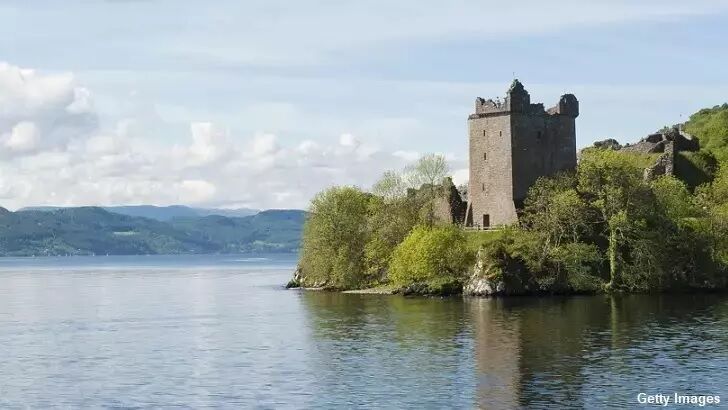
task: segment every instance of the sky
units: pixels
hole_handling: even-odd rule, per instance
[[[700,108],[728,102],[728,0],[559,1],[419,0],[287,0],[206,1],[180,0],[0,0],[0,206],[13,210],[26,206],[59,205],[181,204],[206,207],[305,208],[315,193],[331,185],[356,185],[366,189],[386,170],[401,168],[429,152],[445,154],[457,183],[467,179],[467,121],[476,97],[502,97],[514,77],[521,79],[534,101],[554,105],[562,93],[574,93],[580,102],[576,145],[583,147],[605,137],[632,142],[663,126],[683,121]]]

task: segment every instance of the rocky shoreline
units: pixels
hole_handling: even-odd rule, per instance
[[[454,296],[458,295],[478,297],[485,297],[500,296],[524,293],[522,289],[510,289],[505,282],[496,279],[492,268],[486,265],[480,251],[474,265],[463,282],[439,283],[435,285],[427,283],[415,283],[405,287],[396,287],[388,285],[380,285],[373,287],[358,289],[337,289],[328,287],[326,283],[313,282],[308,284],[301,268],[297,266],[292,278],[285,286],[289,289],[298,289],[310,291],[335,291],[352,294],[375,294],[390,295],[399,294],[407,296]]]

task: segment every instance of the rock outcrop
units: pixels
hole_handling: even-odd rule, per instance
[[[483,249],[477,253],[476,261],[471,274],[465,282],[463,286],[463,295],[470,296],[494,296],[506,294],[506,285],[502,280],[498,279],[498,275],[493,272],[493,268],[487,264]]]
[[[325,288],[327,284],[326,281],[313,281],[305,276],[301,267],[297,266],[295,271],[294,271],[292,279],[286,284],[286,288],[303,288],[318,289]]]

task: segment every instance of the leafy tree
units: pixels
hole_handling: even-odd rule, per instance
[[[424,204],[421,196],[408,194],[408,185],[402,174],[394,171],[386,171],[374,185],[372,190],[375,195],[370,202],[369,211],[368,228],[370,235],[365,250],[368,276],[372,282],[379,282],[386,281],[386,275],[392,253],[398,244],[402,242],[413,227],[420,223],[420,211]]]
[[[392,253],[398,244],[402,242],[414,226],[420,223],[418,197],[406,196],[389,201],[387,201],[380,197],[374,197],[370,202],[370,215],[368,220],[369,240],[366,245],[365,251],[368,275],[374,283],[386,280],[386,275]]]
[[[448,174],[449,168],[444,156],[435,154],[427,154],[422,157],[412,166],[408,167],[405,171],[408,181],[411,186],[416,188],[425,187],[427,194],[427,213],[426,217],[427,225],[431,227],[434,222],[434,203],[437,193],[437,186]]]
[[[642,178],[642,170],[629,155],[623,155],[617,151],[605,150],[586,153],[581,158],[577,172],[578,188],[590,205],[599,211],[600,217],[598,221],[607,240],[607,256],[610,280],[607,284],[607,289],[620,288],[624,285],[622,276],[627,266],[626,262],[632,263],[633,267],[638,266],[646,272],[655,271],[661,248],[654,243],[657,238],[648,226],[654,210],[654,200],[649,188]]]
[[[696,224],[697,228],[702,232],[712,238],[711,245],[713,256],[725,269],[728,265],[728,163],[725,163],[719,170],[713,182],[700,187],[696,192],[696,200],[703,211],[707,213],[707,217]]]
[[[428,154],[423,156],[412,166],[408,167],[406,172],[412,185],[417,187],[425,184],[433,186],[441,181],[447,175],[449,168],[444,156],[436,154]]]
[[[421,283],[441,283],[461,281],[473,260],[473,255],[468,249],[465,236],[459,228],[452,226],[441,226],[430,228],[418,225],[393,252],[389,270],[390,278],[395,285],[406,286]]]
[[[584,236],[591,233],[591,224],[595,212],[577,191],[577,181],[575,175],[570,173],[563,173],[550,178],[540,178],[530,189],[524,205],[523,225],[534,231],[544,233],[544,241],[557,246],[564,241],[577,242]]]
[[[332,288],[356,288],[365,284],[365,246],[369,238],[367,224],[371,195],[353,187],[332,187],[316,195],[312,201],[310,208],[310,214],[304,226],[300,264],[307,285],[317,284]]]
[[[382,197],[387,202],[394,202],[406,196],[407,194],[407,184],[401,174],[395,171],[386,171],[378,181],[373,185],[372,192],[376,195]]]
[[[516,247],[525,263],[534,274],[542,287],[561,291],[569,289],[576,290],[594,290],[593,284],[599,281],[594,268],[602,258],[595,244],[582,243],[582,239],[592,235],[592,227],[597,213],[582,197],[576,189],[577,183],[575,175],[570,173],[563,173],[551,178],[540,178],[529,191],[522,218],[527,235],[521,235]]]
[[[687,218],[694,218],[701,214],[685,184],[675,177],[666,175],[658,178],[651,183],[651,188],[660,209],[664,211],[669,219],[677,223],[681,223]]]

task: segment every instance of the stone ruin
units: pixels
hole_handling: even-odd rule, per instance
[[[699,143],[693,136],[684,132],[678,127],[673,127],[656,133],[651,134],[634,144],[628,144],[621,148],[626,151],[645,153],[658,153],[665,152],[667,146],[672,144],[674,152],[685,151],[695,151],[699,150]]]
[[[457,188],[450,177],[446,177],[438,188],[438,193],[435,200],[434,207],[434,214],[436,220],[447,223],[460,225],[464,224],[467,207],[467,203],[464,199],[461,192]]]
[[[687,151],[698,151],[700,147],[698,140],[691,135],[682,131],[678,125],[650,135],[633,144],[628,144],[621,146],[615,139],[608,139],[595,142],[594,147],[602,149],[609,149],[646,154],[662,153],[652,165],[644,170],[644,179],[650,181],[662,175],[673,175],[675,167],[675,158],[678,152]]]

